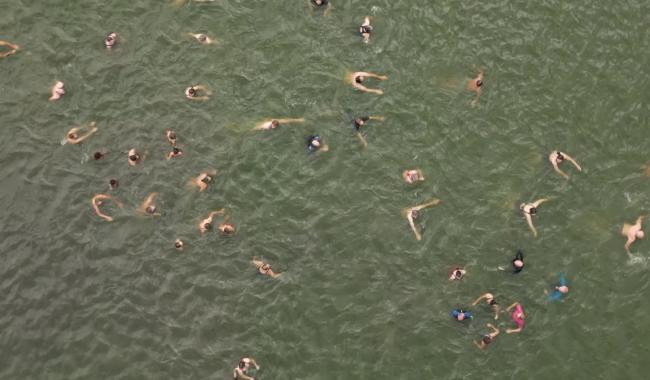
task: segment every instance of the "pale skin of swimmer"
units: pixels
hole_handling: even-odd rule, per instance
[[[65,94],[64,83],[61,81],[57,81],[53,86],[51,89],[51,95],[49,99],[49,101],[54,101],[58,100]]]
[[[212,94],[210,90],[205,86],[203,85],[197,84],[186,88],[185,93],[186,98],[190,100],[208,100],[210,95]],[[202,92],[206,95],[199,96],[198,93]]]
[[[383,94],[383,91],[378,89],[372,89],[368,88],[361,84],[366,78],[375,78],[382,81],[388,79],[388,77],[376,74],[369,72],[355,72],[350,74],[346,77],[346,81],[352,85],[352,86],[361,91],[381,95]]]
[[[434,198],[429,202],[416,206],[404,209],[402,212],[402,214],[408,221],[411,228],[415,235],[417,240],[420,241],[422,238],[416,227],[414,223],[413,212],[415,211],[419,211],[425,208],[430,207],[437,205],[441,200]]]
[[[0,40],[0,46],[6,46],[10,48],[10,50],[2,52],[0,52],[0,58],[3,58],[11,55],[16,53],[20,48],[19,46],[10,42],[2,40]]]
[[[214,178],[217,174],[217,170],[209,170],[211,171],[202,172],[195,178],[190,181],[190,184],[198,187],[200,192],[202,192],[208,188],[210,183],[214,180]]]
[[[633,242],[637,239],[644,239],[644,232],[642,229],[642,221],[645,216],[639,216],[636,221],[635,224],[631,225],[626,223],[625,222],[621,231],[621,234],[627,238],[625,245],[625,249],[627,253],[631,256],[630,247]]]
[[[487,322],[486,326],[490,328],[493,331],[489,333],[485,336],[489,336],[490,340],[493,341],[495,337],[499,335],[500,331],[500,330],[493,325]],[[480,349],[485,349],[488,345],[482,340],[480,341],[474,341],[475,345]]]
[[[157,211],[157,208],[154,203],[156,197],[157,197],[158,193],[156,192],[152,192],[152,193],[148,195],[144,202],[142,203],[138,209],[138,212],[145,215],[154,216],[158,216],[162,215]]]
[[[306,120],[303,118],[285,118],[283,119],[273,119],[264,121],[257,124],[254,128],[254,130],[267,130],[274,129],[284,124],[297,123],[302,123]]]
[[[205,34],[201,33],[189,33],[187,34],[193,37],[200,43],[206,45],[213,44],[217,41],[215,41]]]
[[[115,202],[118,207],[122,208],[123,204],[118,200],[110,195],[104,194],[96,194],[91,201],[96,214],[102,218],[110,222],[113,218],[101,212],[99,208],[104,202],[109,200]]]
[[[259,260],[255,257],[253,257],[252,261],[258,270],[259,273],[274,278],[280,277],[282,273],[275,273],[272,269],[271,265],[260,260]]]
[[[491,305],[491,303],[494,299],[494,297],[492,293],[484,293],[473,302],[472,305],[473,306],[477,305],[480,301],[485,300],[485,303],[492,307],[495,314],[493,319],[497,320],[498,319],[499,309],[500,311],[499,305],[495,303]]]
[[[208,214],[208,216],[199,222],[198,227],[201,234],[203,234],[212,228],[214,215],[215,216],[219,215],[223,215],[225,211],[224,209],[220,209],[220,210],[213,211]]]
[[[575,166],[578,171],[582,171],[580,166],[572,157],[567,154],[563,152],[558,151],[554,151],[549,154],[548,158],[554,168],[556,172],[566,179],[569,179],[569,176],[558,167],[564,160],[568,160],[570,162]]]
[[[525,216],[528,224],[530,228],[533,233],[534,237],[537,237],[537,231],[533,224],[532,219],[531,210],[534,209],[536,210],[540,205],[549,200],[545,198],[536,200],[532,203],[523,203],[519,206],[521,210]]]
[[[85,140],[97,131],[97,127],[95,126],[95,122],[90,122],[87,126],[79,127],[75,127],[69,130],[66,135],[66,141],[70,144],[78,144]],[[80,136],[78,133],[84,129],[88,129],[87,130],[86,134]]]
[[[425,179],[421,170],[419,169],[412,169],[410,170],[405,170],[402,175],[402,177],[405,182],[410,184],[421,181],[424,181]]]
[[[476,105],[479,99],[481,93],[481,89],[484,84],[483,81],[484,75],[484,71],[480,70],[475,78],[471,79],[467,82],[467,89],[476,93],[476,98],[472,101],[472,105]]]
[[[357,136],[365,149],[369,145],[361,133],[361,127],[363,127],[367,122],[371,120],[378,121],[384,121],[386,117],[382,116],[368,116],[368,121],[365,121],[359,118],[355,118],[354,122],[357,130]]]

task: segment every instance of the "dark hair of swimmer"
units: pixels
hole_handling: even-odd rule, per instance
[[[271,123],[271,128],[275,128],[279,126],[279,121],[277,120],[272,120]]]
[[[481,87],[483,84],[482,79],[481,81],[480,79],[476,81],[476,85],[477,87]]]
[[[146,212],[150,214],[154,214],[156,211],[156,207],[152,205],[151,205],[146,208]]]
[[[562,153],[558,151],[557,153],[556,160],[557,161],[563,161],[564,159],[564,157]]]
[[[488,335],[485,335],[482,340],[484,344],[488,345],[489,344],[492,342],[492,338]]]
[[[198,40],[201,42],[205,42],[207,38],[207,36],[203,34],[201,34],[198,36]]]
[[[176,241],[175,243],[175,247],[177,248],[181,248],[183,245],[181,241]]]
[[[497,303],[495,299],[492,299],[489,303],[489,305],[494,306],[492,305],[497,305]]]
[[[69,133],[68,136],[68,138],[73,139],[75,139],[79,136],[75,133]]]
[[[211,222],[207,222],[202,226],[207,230],[208,230],[212,228],[212,224]]]
[[[173,154],[178,154],[182,153],[182,152],[180,148],[174,147],[173,150]]]
[[[229,224],[227,224],[223,226],[223,233],[228,234],[234,233],[235,232],[235,228],[231,225]]]
[[[365,78],[362,76],[360,75],[355,77],[355,82],[358,83],[362,83]]]
[[[176,136],[175,132],[169,132],[168,137],[173,140],[177,139],[176,138]]]
[[[191,96],[194,96],[196,93],[196,91],[194,87],[190,87],[188,90],[188,94]]]
[[[212,177],[205,175],[207,176],[205,176],[200,180],[203,182],[207,184],[211,182],[212,181]]]
[[[114,189],[118,187],[119,185],[119,184],[118,180],[114,179],[111,179],[109,182],[111,188]]]
[[[94,153],[94,159],[97,160],[98,160],[104,157],[106,155],[104,154],[103,153],[99,151]]]
[[[139,155],[137,154],[133,154],[128,157],[129,159],[130,160],[135,162],[136,161],[139,159]]]
[[[373,29],[372,26],[368,25],[364,25],[360,27],[360,33],[362,34],[366,33],[369,34],[371,33]]]
[[[529,210],[529,214],[531,215],[535,215],[537,211],[537,208],[535,207],[531,207]]]
[[[241,369],[245,368],[246,364],[243,360],[239,362],[239,368]]]

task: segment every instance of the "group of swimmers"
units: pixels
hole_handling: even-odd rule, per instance
[[[198,223],[198,230],[201,235],[213,230],[215,216],[221,217],[216,229],[223,235],[234,235],[236,228],[223,208],[210,213]],[[367,79],[388,80],[388,76],[362,71],[347,74],[346,81],[359,91],[380,95],[384,90],[366,87]],[[440,203],[439,199],[434,198],[428,202],[404,209],[402,213],[418,241],[422,239],[421,234],[414,223],[423,209],[435,206]],[[70,144],[80,144],[98,131],[95,121],[87,125],[71,128],[65,136],[65,141]],[[644,235],[641,224],[643,216],[639,216],[634,224],[625,223],[621,232],[626,237],[625,250],[631,256],[630,246],[637,239],[642,239]],[[120,208],[124,207],[123,202],[108,194],[95,194],[91,201],[95,214],[109,222],[114,219],[99,208],[110,201]],[[583,171],[581,167],[569,154],[557,150],[550,153],[548,158],[555,171],[567,180],[570,176],[560,169],[560,165],[567,160],[579,171]],[[550,199],[541,198],[531,202],[523,203],[519,206],[534,237],[538,234],[533,222],[533,217],[537,215],[538,207]],[[522,304],[515,302],[506,308],[517,328],[506,329],[507,334],[521,332],[525,325],[525,314]],[[184,93],[186,98],[193,101],[208,101],[212,92],[206,85],[195,84],[185,89]],[[304,118],[277,118],[258,123],[253,130],[273,130],[283,125],[305,122]],[[136,210],[139,214],[156,217],[161,215],[155,201],[158,193],[152,191]],[[368,145],[366,140],[362,134],[362,130],[369,121],[384,121],[384,116],[360,116],[352,120],[357,136],[364,147]],[[557,283],[550,292],[545,290],[549,301],[559,300],[570,291],[565,276],[560,273]],[[246,374],[251,365],[260,370],[253,358],[242,358],[233,373],[234,379],[255,380]],[[212,169],[201,173],[190,181],[201,192],[207,189],[218,172]],[[478,101],[484,84],[484,73],[481,69],[475,78],[468,80],[465,88],[476,93],[473,105]],[[175,131],[167,130],[165,136],[172,149],[166,156],[167,160],[183,156],[183,150],[177,146],[177,137]],[[490,330],[478,341],[474,342],[478,348],[485,349],[500,333],[500,329],[490,323],[486,324]],[[309,152],[328,151],[329,147],[319,135],[312,135],[307,138],[306,145]],[[483,301],[493,309],[495,321],[499,318],[500,308],[492,293],[484,293],[470,305],[475,306]],[[408,185],[426,180],[423,173],[419,168],[403,170],[402,178]],[[253,257],[252,262],[259,273],[274,278],[280,277],[282,273],[275,272],[268,263]],[[369,43],[374,30],[369,17],[365,17],[359,28],[359,34],[364,43]],[[18,45],[0,39],[0,59],[16,53],[20,49]],[[65,83],[57,80],[51,88],[50,102],[60,100],[65,94]],[[127,153],[128,166],[137,166],[145,157],[133,147]],[[473,313],[458,307],[451,312],[452,317],[459,322],[473,318]],[[518,251],[512,262],[512,272],[516,274],[524,269],[524,257],[522,251]],[[119,35],[111,31],[104,39],[105,49],[113,49],[119,41]],[[203,33],[188,33],[198,42],[206,45],[215,43],[214,39]],[[450,273],[449,280],[461,280],[467,272],[461,267],[456,267]],[[314,6],[326,9],[326,13],[332,9],[328,0],[311,0]],[[173,243],[177,250],[182,251],[185,243],[179,238]],[[96,151],[93,156],[96,161],[106,156],[106,151]],[[116,189],[119,185],[118,179],[110,179],[109,184],[111,189]]]

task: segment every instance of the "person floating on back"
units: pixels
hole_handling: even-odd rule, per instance
[[[255,265],[257,269],[259,274],[268,276],[272,278],[276,278],[280,277],[282,273],[278,273],[274,272],[270,264],[269,264],[257,259],[256,257],[253,257],[252,261],[254,265]]]

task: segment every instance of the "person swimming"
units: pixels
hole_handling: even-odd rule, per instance
[[[553,291],[549,294],[548,289],[543,292],[548,296],[547,299],[549,301],[558,301],[562,299],[569,292],[569,288],[565,277],[563,273],[558,274],[558,283],[554,287]]]
[[[98,130],[96,126],[94,121],[85,126],[81,127],[75,127],[69,130],[66,136],[66,141],[71,144],[78,144],[80,143],[92,135]],[[86,135],[81,136],[77,133],[84,129],[88,129],[87,130]]]
[[[142,214],[150,216],[159,216],[161,215],[158,210],[154,202],[156,197],[158,196],[158,192],[151,192],[148,196],[140,206],[137,210]]]
[[[631,244],[637,239],[644,239],[644,232],[642,229],[642,221],[645,216],[639,216],[634,224],[632,225],[625,223],[620,233],[627,238],[625,245],[625,249],[629,256],[632,257],[630,250]]]
[[[523,253],[521,250],[517,250],[517,252],[515,256],[512,260],[513,275],[514,274],[521,272],[524,268],[524,258]]]
[[[175,146],[174,146],[171,152],[168,153],[166,157],[167,159],[167,160],[178,157],[183,155],[183,151],[179,148]]]
[[[517,329],[506,329],[506,333],[510,334],[511,333],[516,333],[521,332],[525,325],[525,314],[522,306],[517,302],[515,302],[507,308],[507,312],[514,308],[510,316],[517,326]]]
[[[213,220],[214,216],[219,215],[223,215],[225,211],[223,208],[218,210],[210,212],[207,217],[202,220],[198,225],[200,233],[203,234],[208,231],[212,229],[213,225]]]
[[[372,120],[377,121],[382,121],[386,119],[382,116],[360,116],[362,117],[357,117],[352,120],[354,126],[357,133],[357,136],[365,148],[368,146],[367,142],[361,133],[361,128],[366,125],[368,121]]]
[[[520,205],[520,209],[524,214],[530,228],[533,233],[534,237],[537,237],[537,231],[534,226],[532,220],[532,216],[537,214],[537,209],[540,205],[549,199],[542,198],[537,200],[532,203],[523,203]]]
[[[554,170],[567,180],[570,177],[566,173],[559,169],[559,165],[566,160],[570,162],[575,166],[578,171],[582,171],[580,166],[572,157],[565,153],[556,150],[549,154],[548,158],[554,168]]]
[[[141,157],[139,153],[133,148],[131,148],[128,152],[128,163],[130,166],[134,166],[139,163],[141,162]]]
[[[176,239],[174,244],[175,248],[179,251],[182,251],[184,247],[184,242],[180,239]]]
[[[96,214],[102,218],[110,222],[113,218],[101,212],[99,208],[104,202],[109,200],[114,202],[120,208],[124,207],[120,201],[113,197],[109,195],[105,194],[96,194],[91,200],[92,205]]]
[[[491,293],[484,293],[484,294],[477,298],[472,304],[472,306],[474,306],[480,302],[481,300],[485,300],[485,303],[492,307],[492,308],[494,312],[494,320],[498,319],[499,310],[499,306],[495,299],[493,294]]]
[[[0,58],[2,58],[15,54],[20,48],[19,46],[10,42],[2,40],[0,40],[0,46],[6,46],[10,48],[11,49],[3,52],[0,52]]]
[[[421,181],[424,181],[424,177],[421,170],[417,169],[412,169],[410,170],[406,170],[404,171],[402,176],[405,182],[410,184]]]
[[[211,93],[207,87],[203,85],[194,85],[185,89],[185,95],[187,99],[194,100],[205,100],[209,99],[209,95],[211,95]],[[198,93],[202,92],[206,95],[201,95]]]
[[[377,89],[370,89],[366,87],[362,84],[367,77],[374,78],[382,81],[388,79],[388,77],[376,74],[369,72],[355,72],[348,75],[347,80],[357,89],[364,92],[373,93],[380,95],[382,95],[384,91]]]
[[[116,179],[110,179],[109,181],[109,185],[112,190],[117,189],[119,186],[119,181]]]
[[[366,16],[363,23],[362,24],[359,28],[359,32],[364,42],[364,43],[368,43],[370,39],[373,28],[370,24],[370,17]]]
[[[465,311],[459,308],[460,309],[456,309],[452,310],[451,314],[452,318],[453,318],[458,321],[462,321],[466,319],[470,319],[474,317],[473,316],[469,311]]]
[[[259,260],[254,256],[252,259],[253,264],[255,265],[258,270],[259,274],[268,276],[272,278],[276,278],[281,276],[282,273],[278,273],[274,272],[270,264],[264,262],[260,260]]]
[[[117,37],[118,37],[117,33],[113,32],[112,32],[108,34],[104,40],[104,44],[107,49],[112,49],[117,42]]]
[[[236,231],[236,227],[232,224],[227,222],[229,218],[227,217],[226,217],[224,222],[220,224],[218,228],[222,235],[233,235]]]
[[[320,7],[327,7],[329,4],[329,0],[312,0],[312,3],[317,6]]]
[[[481,349],[484,349],[490,344],[494,341],[495,337],[499,335],[500,331],[500,330],[493,325],[489,323],[486,323],[487,327],[491,328],[492,332],[489,333],[484,335],[480,341],[476,341],[474,342],[477,347]]]
[[[476,93],[476,98],[472,101],[472,105],[474,105],[478,102],[484,82],[483,83],[484,74],[483,70],[480,70],[475,78],[472,79],[467,82],[467,89]]]
[[[106,150],[102,150],[94,152],[93,157],[94,160],[99,160],[105,158],[106,154],[107,154]]]
[[[214,42],[212,39],[205,34],[201,33],[193,34],[195,33],[189,33],[189,35],[193,37],[199,42],[204,45],[213,44]]]
[[[424,204],[408,208],[402,210],[402,214],[408,221],[410,226],[416,237],[416,240],[421,240],[422,238],[420,234],[415,226],[414,221],[419,215],[419,211],[425,208],[437,205],[441,200],[434,198],[431,201]]]
[[[211,170],[209,171],[203,172],[198,175],[200,176],[198,176],[191,181],[191,184],[196,185],[199,189],[200,192],[202,192],[213,182],[214,178],[215,175],[216,177],[217,171],[215,170]]]
[[[306,120],[303,118],[285,118],[281,119],[273,119],[258,123],[254,128],[254,130],[272,130],[277,128],[284,124],[297,123],[302,123]]]
[[[165,133],[167,140],[172,146],[176,146],[177,142],[177,136],[175,132],[171,130],[166,130]]]
[[[329,150],[329,146],[328,145],[323,143],[322,138],[318,135],[313,135],[308,137],[307,142],[307,148],[310,153],[321,151],[325,152]]]
[[[61,81],[57,81],[53,87],[51,89],[51,95],[49,99],[49,101],[54,101],[58,100],[65,94],[64,83]]]
[[[466,270],[464,268],[460,267],[455,267],[454,269],[449,272],[449,279],[450,281],[457,280],[461,280],[464,276],[466,274]]]

